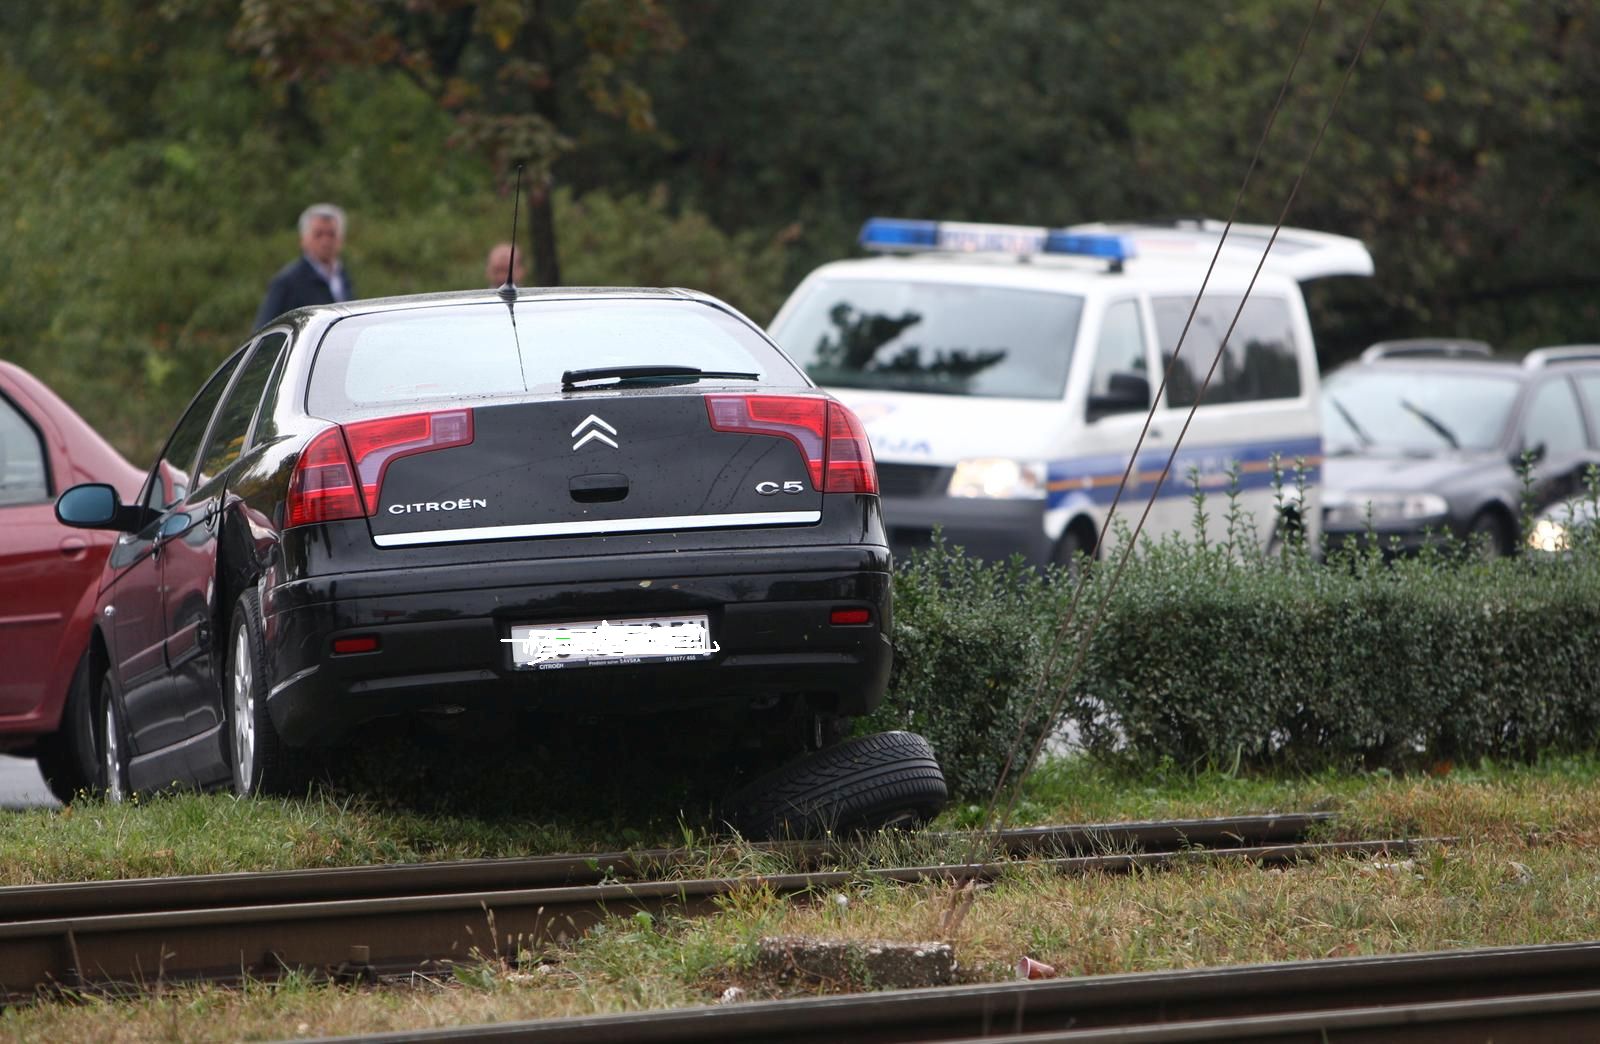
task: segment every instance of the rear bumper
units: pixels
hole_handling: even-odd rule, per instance
[[[989,561],[1004,560],[1019,552],[1032,565],[1045,565],[1052,560],[1053,547],[1044,529],[1045,501],[942,497],[882,497],[882,510],[891,548],[897,557],[930,545],[934,528],[939,527],[946,543],[963,547],[968,554]]]
[[[300,746],[329,743],[366,720],[441,706],[485,705],[504,710],[605,715],[651,713],[773,696],[803,695],[836,714],[861,715],[882,701],[892,661],[889,556],[886,548],[869,545],[760,551],[694,552],[365,572],[297,581],[271,591],[265,613],[272,683],[267,708],[285,741]],[[643,662],[553,670],[515,668],[508,639],[513,625],[705,612],[720,651],[703,660],[668,663]],[[379,638],[376,652],[334,655],[333,639],[359,635]],[[834,608],[867,608],[872,616],[868,624],[836,626],[828,618]]]

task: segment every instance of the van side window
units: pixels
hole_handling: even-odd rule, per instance
[[[1129,299],[1112,303],[1105,309],[1091,377],[1089,392],[1091,410],[1097,400],[1116,403],[1115,409],[1149,409],[1149,373],[1142,326],[1136,300]],[[1142,401],[1135,401],[1137,385],[1141,380],[1144,384]]]
[[[1206,392],[1204,402],[1210,404],[1297,397],[1300,393],[1299,367],[1289,306],[1282,298],[1251,296],[1243,309]],[[1194,404],[1202,382],[1240,304],[1240,295],[1209,295],[1200,302],[1167,389],[1168,405],[1180,408]],[[1190,296],[1151,298],[1164,365],[1170,366],[1194,300]]]

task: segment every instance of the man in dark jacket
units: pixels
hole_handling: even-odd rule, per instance
[[[283,312],[302,306],[347,301],[355,297],[352,280],[339,259],[344,239],[346,220],[342,208],[322,202],[307,208],[298,219],[302,256],[281,269],[271,281],[256,318],[256,327],[263,325]]]

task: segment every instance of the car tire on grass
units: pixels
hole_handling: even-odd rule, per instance
[[[894,731],[851,739],[799,759],[754,780],[737,791],[728,801],[728,820],[742,835],[753,839],[812,838],[920,825],[938,813],[949,799],[941,769],[927,740],[910,732]]]
[[[296,792],[307,780],[299,755],[280,740],[266,708],[266,696],[269,688],[266,670],[266,647],[258,594],[253,588],[242,593],[235,606],[229,631],[229,650],[223,683],[223,696],[234,793],[242,797]]]

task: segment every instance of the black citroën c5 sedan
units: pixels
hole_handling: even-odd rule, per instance
[[[376,718],[441,708],[603,716],[704,714],[743,729],[815,735],[881,701],[890,669],[890,568],[870,447],[854,415],[815,386],[754,324],[715,298],[679,289],[544,290],[431,294],[297,309],[261,329],[207,380],[171,433],[135,504],[123,504],[109,486],[75,486],[57,504],[63,522],[120,533],[103,575],[83,690],[110,797],[175,783],[277,793],[300,786],[301,750],[350,739],[355,728]]]

